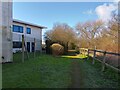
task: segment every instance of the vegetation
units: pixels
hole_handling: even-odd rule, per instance
[[[118,16],[117,15],[113,15],[113,18],[108,22],[110,23],[105,24],[107,23],[100,21],[102,20],[94,21],[90,21],[83,23],[78,23],[76,26],[76,30],[78,33],[79,42],[79,46],[83,48],[93,48],[97,47],[95,48],[108,51],[116,52],[120,52],[118,50],[118,43],[119,45],[118,38],[118,31],[119,33],[118,24],[118,18],[117,20]]]
[[[78,84],[81,88],[118,88],[118,82],[119,74],[108,68],[107,69],[105,72],[101,72],[101,65],[100,63],[96,61],[94,65],[92,65],[91,60],[81,59],[72,59],[64,57],[53,57],[49,55],[46,55],[42,54],[35,58],[36,59],[25,60],[25,63],[19,62],[20,54],[15,54],[14,57],[15,60],[14,63],[3,64],[3,88],[67,88],[72,87],[73,81],[74,80],[76,80],[78,83],[79,81],[82,83]],[[76,74],[79,78],[75,78],[76,76]],[[81,58],[85,56],[80,55],[82,56]],[[74,63],[75,67],[73,65]],[[74,73],[75,76],[73,76]],[[76,66],[76,70],[75,68]],[[73,74],[71,74],[72,72]],[[78,79],[80,78],[80,80]]]
[[[95,44],[96,46],[96,40],[95,42],[96,37],[99,37],[100,35],[100,29],[104,28],[103,27],[103,22],[101,21],[88,21],[88,22],[81,24],[83,23],[78,23],[76,26],[76,30],[80,33],[78,33],[80,40],[80,46],[83,47],[89,47],[94,48]]]
[[[78,54],[74,56],[69,56],[65,55],[67,56],[61,56],[64,57],[74,59],[83,59],[88,57],[85,55]]]
[[[59,88],[64,87],[62,88],[68,87],[71,81],[70,79],[71,79],[69,74],[70,70],[70,61],[66,58],[58,58],[47,55],[43,55],[43,54],[38,57],[34,58],[36,59],[25,60],[25,62],[23,63],[18,60],[21,56],[17,54],[15,55],[14,56],[15,60],[14,63],[7,64],[3,64],[3,71],[2,75],[3,81],[3,88]]]
[[[64,55],[59,57],[55,57],[48,55],[40,54],[36,54],[36,56],[33,55],[35,54],[30,53],[29,55],[29,59],[28,61],[26,54],[25,56],[26,60],[23,64],[21,60],[22,56],[21,53],[14,54],[14,61],[13,63],[3,64],[2,67],[3,88],[68,88],[72,87],[72,88],[76,87],[87,88],[120,88],[120,74],[109,68],[105,67],[105,71],[103,73],[101,70],[101,63],[95,60],[95,64],[92,64],[92,59],[87,60],[86,57],[87,59],[86,53],[83,53],[79,52],[79,48],[94,48],[107,51],[116,52],[120,52],[120,50],[118,50],[118,46],[120,43],[118,40],[118,34],[120,31],[118,28],[119,26],[118,15],[114,14],[110,21],[106,23],[101,20],[92,21],[88,21],[84,23],[77,23],[74,28],[68,25],[69,24],[62,23],[58,23],[54,24],[53,28],[45,33],[46,44],[46,48],[45,45],[42,46],[44,51],[45,47],[48,54],[53,53],[53,55],[62,55],[64,51],[65,53],[67,50],[67,55]],[[106,63],[108,63],[112,65],[111,63],[116,62],[114,66],[119,67],[118,62],[119,56],[106,55]],[[101,53],[97,53],[95,54],[101,58],[102,58],[103,54]],[[93,52],[88,55],[92,56]]]
[[[97,47],[95,48],[108,51],[116,52],[120,52],[118,50],[118,43],[119,45],[118,38],[118,31],[119,33],[118,25],[119,21],[118,23],[118,15],[117,15],[113,13],[113,17],[112,18],[108,23],[104,22],[101,20],[92,21],[88,21],[84,23],[77,23],[74,28],[74,29],[68,25],[66,24],[56,24],[54,25],[52,30],[47,31],[45,35],[46,40],[48,40],[48,39],[54,42],[61,42],[67,45],[69,49],[75,49],[77,46],[81,48],[93,48]]]
[[[69,49],[76,49],[77,51],[77,48],[89,48],[103,50],[105,51],[118,53],[120,52],[120,48],[119,50],[118,46],[120,43],[118,39],[118,34],[120,30],[118,28],[119,26],[118,15],[113,12],[112,14],[113,14],[112,18],[107,22],[103,22],[102,20],[90,21],[88,21],[84,23],[78,23],[76,24],[74,29],[69,26],[66,24],[56,24],[54,25],[52,30],[47,32],[46,33],[45,35],[52,41],[58,41],[63,42],[68,44],[65,45],[67,45]],[[118,66],[116,67],[120,66],[120,63],[118,62],[119,56],[111,55],[107,55],[107,59],[106,62],[109,62],[111,65]],[[66,57],[75,58],[79,58],[79,55],[75,56],[68,56]],[[101,53],[97,53],[100,54],[97,56],[102,56],[102,54]],[[65,46],[64,47],[65,49]]]
[[[55,43],[51,45],[51,47],[53,55],[62,55],[64,52],[64,47],[58,43]]]
[[[119,85],[119,81],[120,75],[111,69],[107,68],[108,69],[103,72],[101,70],[101,63],[100,63],[96,61],[94,65],[93,66],[91,61],[93,60],[89,60],[87,61],[76,61],[79,62],[80,66],[81,69],[82,67],[82,77],[80,77],[84,80],[82,80],[83,82],[83,86],[81,87],[85,88],[83,87],[90,88],[120,88]]]
[[[73,29],[73,28],[66,24],[58,23],[54,24],[54,25],[52,29],[52,30],[47,31],[45,34],[45,39],[47,40],[51,40],[53,42],[60,42],[60,43],[68,46],[68,48],[74,48],[77,42],[76,34]]]

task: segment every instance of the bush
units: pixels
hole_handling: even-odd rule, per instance
[[[62,55],[64,52],[64,47],[58,43],[55,43],[51,45],[52,53],[54,56]]]

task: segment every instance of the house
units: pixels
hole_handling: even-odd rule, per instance
[[[21,50],[22,46],[21,44],[22,40],[22,35],[26,36],[25,37],[25,43],[27,50],[27,51],[31,52],[35,50],[34,49],[37,51],[41,51],[42,41],[42,29],[46,28],[45,27],[30,23],[18,20],[13,19],[12,11],[13,13],[12,7],[13,5],[12,0],[9,0],[9,2],[4,2],[0,1],[0,12],[1,10],[0,15],[0,63],[5,62],[12,62],[13,60],[13,52],[17,52],[17,51]],[[34,41],[34,39],[36,41],[35,48],[33,43]]]
[[[29,52],[33,52],[35,48],[36,51],[41,51],[42,49],[42,29],[47,28],[45,27],[34,24],[26,22],[19,20],[13,19],[12,35],[13,47],[13,51],[14,53],[22,50],[22,35],[24,35],[25,39],[25,46],[27,51]],[[35,41],[35,46],[34,43],[34,39]]]

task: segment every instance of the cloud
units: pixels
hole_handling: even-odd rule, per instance
[[[113,2],[119,2],[120,0],[113,0]]]
[[[102,5],[101,5],[97,7],[96,7],[95,11],[99,18],[100,19],[106,22],[108,22],[112,17],[112,12],[113,12],[117,11],[118,7],[116,3],[106,4],[106,3]]]
[[[94,11],[90,9],[90,10],[83,12],[83,14],[87,14],[90,15],[94,14]]]

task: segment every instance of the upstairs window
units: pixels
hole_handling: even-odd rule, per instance
[[[26,33],[29,34],[31,34],[31,28],[26,27],[28,28],[26,28]]]
[[[14,25],[13,26],[13,32],[23,33],[23,27],[22,26]]]

